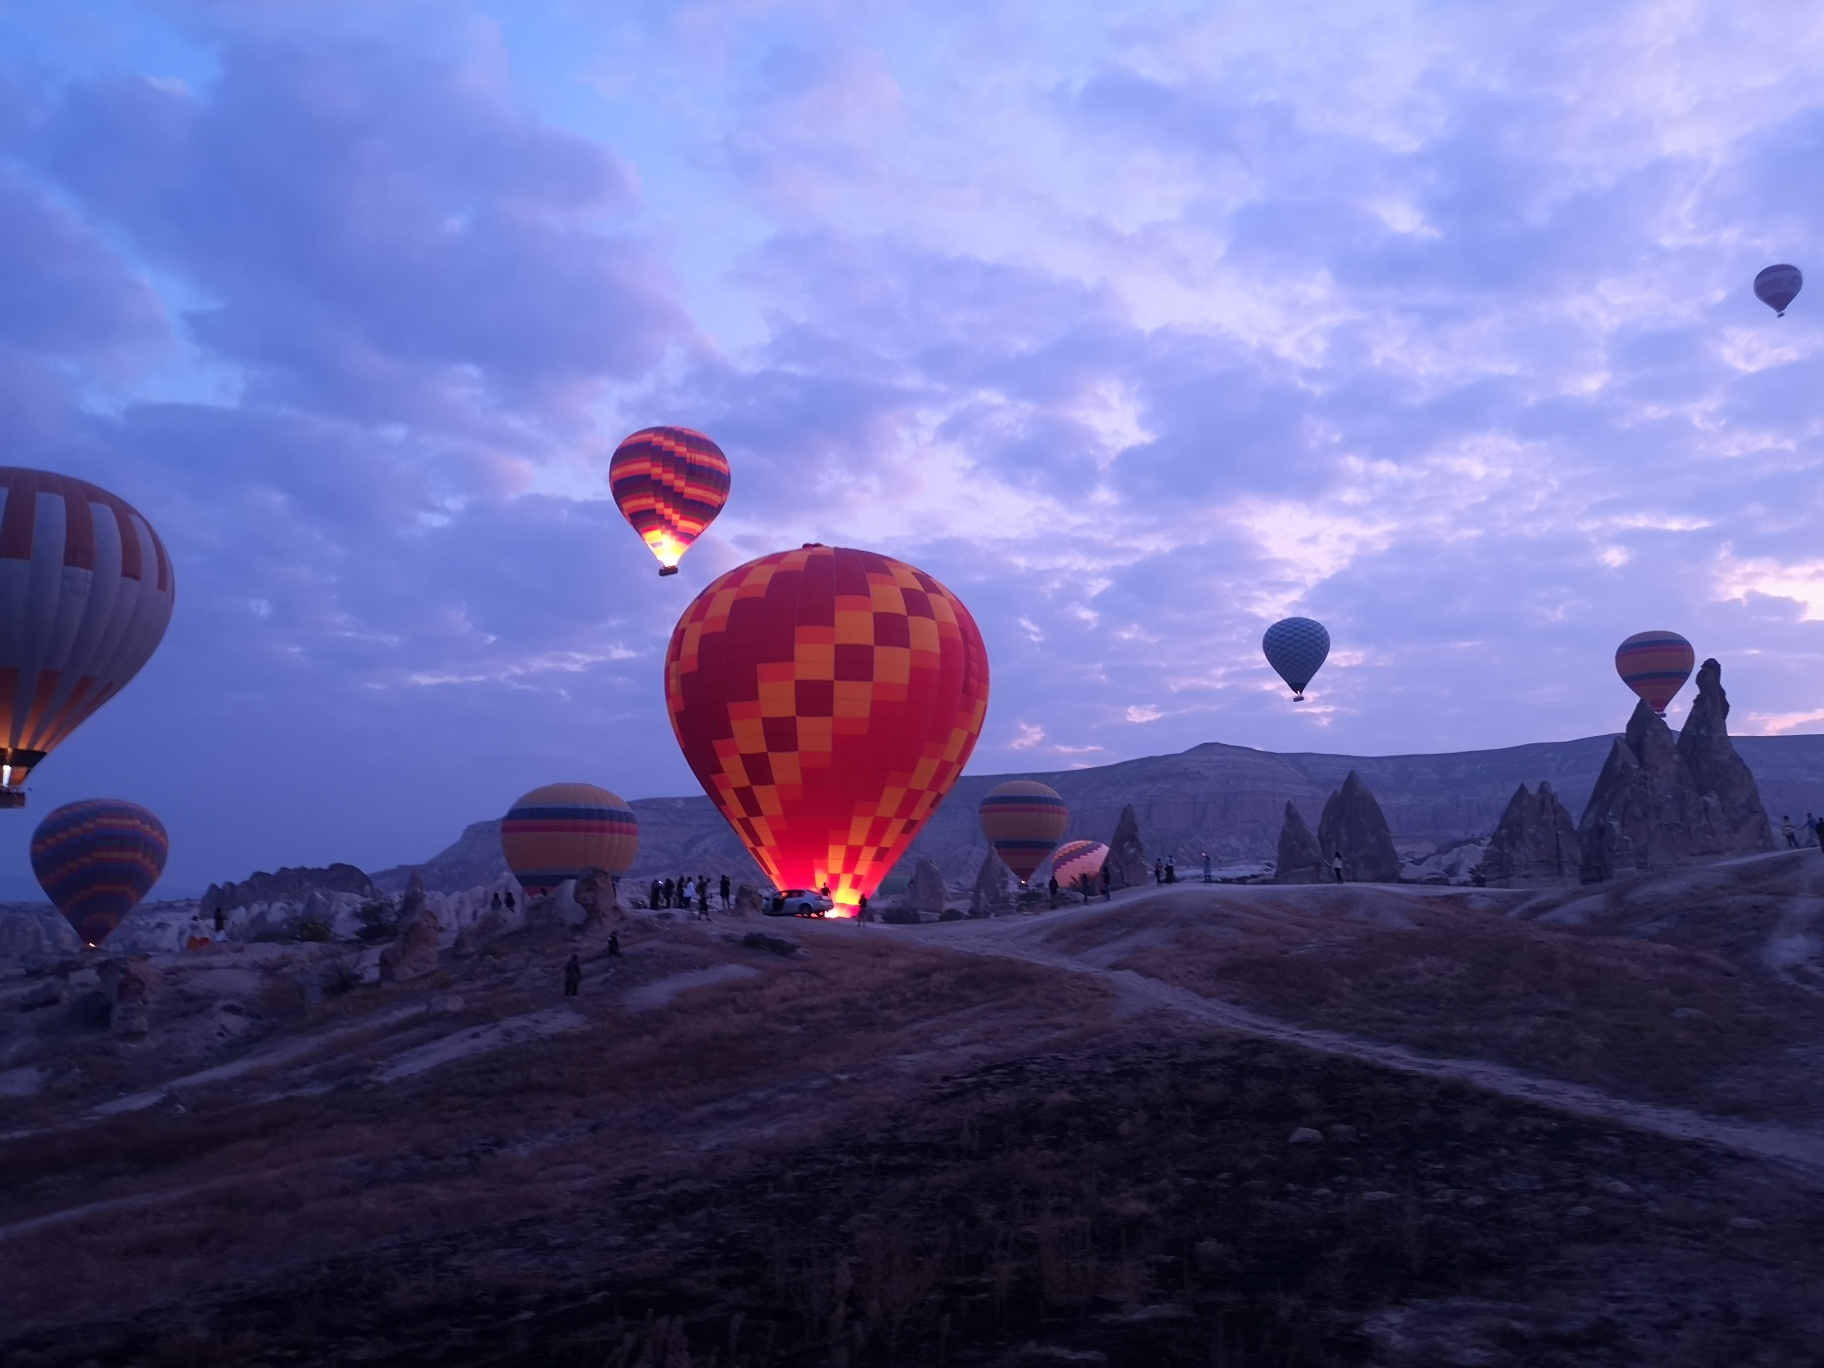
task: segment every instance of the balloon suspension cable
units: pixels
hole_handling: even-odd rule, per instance
[[[1298,691],[1294,693],[1292,701],[1297,702],[1305,701],[1305,697],[1302,691]]]
[[[676,565],[661,566],[658,572],[660,577],[675,575],[679,573],[679,567]]]

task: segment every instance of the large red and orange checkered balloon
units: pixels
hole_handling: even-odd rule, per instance
[[[963,603],[932,577],[895,559],[869,552],[816,545],[760,557],[716,579],[688,608],[674,630],[665,665],[670,718],[685,757],[707,792],[779,889],[829,887],[840,909],[852,911],[861,895],[873,892],[953,785],[970,756],[984,719],[989,689],[988,661],[980,632]]]
[[[609,474],[610,490],[619,509],[661,563],[660,575],[675,574],[679,560],[727,502],[731,481],[729,464],[720,448],[703,433],[680,427],[652,427],[633,433],[621,442],[612,457]]]

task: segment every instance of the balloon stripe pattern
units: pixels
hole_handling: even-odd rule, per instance
[[[1105,844],[1088,840],[1075,840],[1059,846],[1053,855],[1052,877],[1063,887],[1073,887],[1084,875],[1099,876],[1109,850]]]
[[[1012,780],[993,787],[982,800],[978,811],[982,829],[991,846],[1024,885],[1051,854],[1069,826],[1069,811],[1062,797],[1050,787],[1036,781]]]
[[[160,643],[173,609],[175,590],[173,568],[160,539],[145,519],[123,500],[81,480],[31,469],[0,467],[0,767],[0,785],[17,792],[34,766],[131,680]]]
[[[680,427],[652,427],[634,433],[621,442],[610,462],[609,481],[613,498],[625,518],[642,537],[661,565],[661,573],[674,572],[679,560],[726,504],[731,485],[730,465],[720,448],[703,433]]]
[[[671,720],[684,756],[706,791],[778,889],[829,887],[839,908],[849,909],[877,887],[954,784],[980,735],[989,693],[988,659],[979,630],[963,603],[934,578],[895,559],[867,551],[815,545],[761,557],[720,576],[695,599],[675,627],[666,657],[666,691]]]
[[[1293,691],[1295,699],[1302,699],[1304,689],[1325,661],[1331,644],[1328,632],[1320,623],[1308,618],[1294,617],[1275,622],[1263,635],[1262,649],[1269,663]]]
[[[30,852],[33,871],[43,889],[88,946],[99,946],[157,882],[170,852],[167,832],[158,818],[144,807],[122,800],[98,799],[66,804],[47,815],[34,832]]]
[[[1798,267],[1788,264],[1777,264],[1765,268],[1757,274],[1753,286],[1756,296],[1764,303],[1775,310],[1777,316],[1783,316],[1785,310],[1802,290],[1803,276]]]
[[[637,854],[640,834],[637,815],[620,797],[605,789],[584,783],[561,783],[534,789],[515,802],[501,823],[502,850],[510,869],[525,891],[536,896],[547,894],[593,867],[617,876],[626,872]]]
[[[1661,715],[1689,677],[1695,665],[1695,653],[1690,643],[1678,633],[1666,631],[1648,631],[1629,636],[1615,653],[1616,670],[1626,685]]]

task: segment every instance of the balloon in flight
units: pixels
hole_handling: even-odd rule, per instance
[[[621,798],[606,789],[586,783],[560,783],[540,787],[518,798],[502,821],[501,844],[508,866],[527,893],[537,896],[548,894],[593,866],[618,877],[630,867],[640,845],[638,816]]]
[[[868,551],[811,545],[760,557],[717,578],[689,605],[672,634],[666,661],[666,695],[674,732],[697,779],[778,888],[829,888],[839,909],[848,912],[886,876],[955,782],[976,744],[989,696],[989,667],[982,636],[965,605],[936,579],[900,561]]]
[[[174,606],[174,572],[161,541],[146,519],[122,499],[80,479],[31,469],[0,466],[0,760],[0,807],[24,807],[23,783],[39,762],[132,679],[160,643]]]
[[[1754,292],[1761,301],[1775,310],[1777,316],[1783,316],[1786,309],[1801,291],[1803,283],[1802,272],[1795,266],[1788,264],[1777,264],[1763,269],[1756,276],[1754,282]]]
[[[1050,855],[1069,826],[1069,811],[1061,796],[1051,787],[1031,780],[1011,780],[993,787],[983,798],[978,811],[981,827],[992,848],[1017,877],[1022,888]]]
[[[1085,874],[1098,878],[1109,852],[1106,844],[1085,840],[1077,840],[1061,844],[1053,854],[1053,876],[1063,887],[1073,887]]]
[[[720,448],[706,435],[688,428],[665,426],[642,429],[622,441],[611,458],[609,485],[617,506],[659,561],[661,577],[677,573],[678,561],[726,504],[731,480],[729,463]]]
[[[1670,702],[1691,674],[1695,663],[1695,655],[1691,644],[1679,633],[1667,631],[1646,631],[1629,636],[1618,648],[1615,657],[1616,670],[1625,684],[1662,716]]]
[[[92,799],[60,806],[45,817],[33,834],[29,853],[35,878],[87,946],[98,947],[156,883],[167,861],[169,846],[167,833],[157,816],[142,806],[122,800]]]
[[[1293,617],[1276,622],[1265,633],[1262,644],[1264,654],[1272,667],[1292,689],[1295,701],[1303,700],[1305,687],[1323,664],[1331,646],[1327,630],[1319,623],[1309,618]]]

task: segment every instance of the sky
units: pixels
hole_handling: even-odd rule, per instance
[[[1824,8],[1743,0],[1124,4],[1067,0],[483,3],[472,0],[0,3],[0,462],[74,473],[128,498],[158,529],[177,567],[175,616],[141,676],[39,768],[0,855],[0,881],[28,878],[29,825],[59,802],[104,795],[146,803],[171,831],[167,893],[282,865],[419,861],[538,783],[585,779],[632,798],[698,792],[665,719],[661,663],[673,622],[716,574],[806,540],[882,550],[937,576],[971,607],[991,654],[992,699],[971,772],[1051,771],[1220,742],[1277,750],[1383,754],[1484,748],[1618,731],[1631,708],[1611,656],[1630,632],[1671,628],[1722,661],[1737,733],[1824,731]],[[733,463],[731,502],[666,580],[608,498],[606,464],[624,434],[660,422],[708,431]],[[1265,626],[1291,613],[1324,621],[1334,649],[1299,706],[1259,656]],[[1779,319],[1750,292],[1757,270],[1786,260],[1819,280]]]

